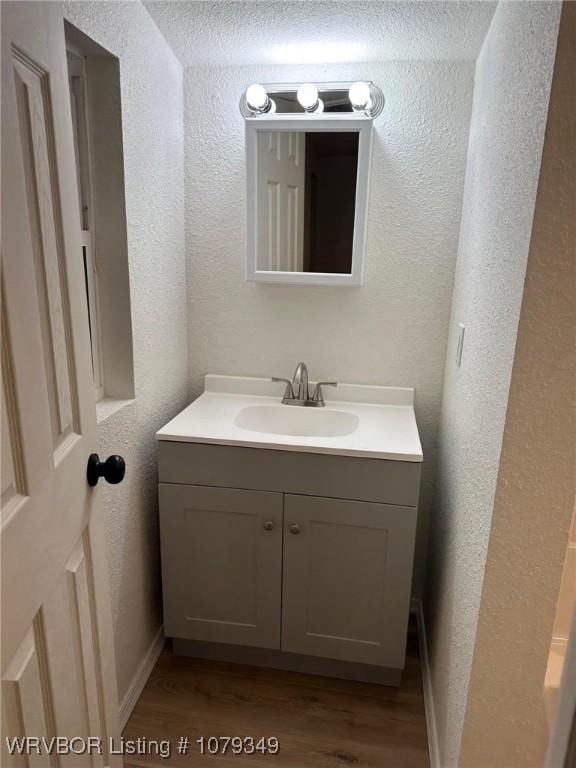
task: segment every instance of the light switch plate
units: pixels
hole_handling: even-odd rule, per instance
[[[456,361],[457,367],[461,368],[464,342],[465,331],[465,327],[462,323],[458,323],[458,337],[457,342]]]

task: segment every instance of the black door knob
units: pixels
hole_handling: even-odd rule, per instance
[[[89,456],[87,468],[87,479],[89,486],[95,486],[98,482],[99,478],[102,477],[110,484],[117,484],[121,482],[125,475],[125,461],[120,455],[112,455],[104,462],[100,461],[98,454],[94,453]]]

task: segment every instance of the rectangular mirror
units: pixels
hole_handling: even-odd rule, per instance
[[[362,282],[371,145],[371,123],[353,117],[343,118],[337,122],[324,119],[317,121],[302,117],[247,120],[248,204],[248,253],[247,276],[250,280],[292,283],[358,285]]]
[[[257,163],[258,233],[256,245],[257,270],[317,273],[332,273],[351,274],[358,156],[358,134],[354,132],[295,132],[260,131],[258,135],[258,150]]]

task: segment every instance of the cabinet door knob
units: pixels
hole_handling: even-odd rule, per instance
[[[295,523],[289,526],[289,530],[291,534],[295,535],[299,534],[301,529],[299,524]]]
[[[269,531],[273,530],[275,526],[275,525],[273,521],[265,521],[263,524],[263,526],[264,530]]]

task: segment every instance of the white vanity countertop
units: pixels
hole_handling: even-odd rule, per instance
[[[416,462],[422,462],[423,456],[414,411],[414,389],[404,388],[344,384],[323,388],[326,407],[316,408],[281,405],[285,384],[272,382],[268,379],[214,375],[206,375],[204,393],[156,433],[157,440],[243,446],[277,450],[320,453]],[[277,431],[255,431],[253,420],[265,418],[269,412],[274,421],[289,422],[297,434],[288,434]],[[352,424],[353,428],[343,427],[340,434],[309,434],[318,431],[323,431],[322,424],[331,423],[333,418],[335,424]],[[250,423],[250,430],[237,424]],[[332,417],[330,411],[338,412]]]

